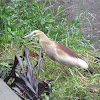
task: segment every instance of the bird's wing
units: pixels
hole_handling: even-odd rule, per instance
[[[63,53],[63,54],[66,54],[68,55],[75,58],[79,58],[82,59],[81,57],[78,56],[76,53],[73,52],[73,51],[68,48],[67,47],[59,43],[56,42],[54,42],[54,45],[55,45],[56,49],[59,49],[59,50],[57,50],[59,52],[59,54],[62,54]],[[60,52],[61,51],[61,52]]]

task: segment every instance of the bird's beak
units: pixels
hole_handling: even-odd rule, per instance
[[[28,35],[27,34],[24,38],[23,36],[23,39],[30,37],[34,36],[33,35],[32,33]]]

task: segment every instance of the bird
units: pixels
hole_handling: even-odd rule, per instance
[[[67,47],[57,42],[53,41],[52,41],[44,34],[45,33],[39,30],[35,30],[33,31],[28,35],[24,36],[23,39],[30,37],[38,37],[39,39],[39,43],[41,47],[43,50],[44,52],[45,50],[46,55],[54,61],[56,61],[61,64],[68,66],[72,66],[70,67],[75,66],[76,66],[86,69],[88,68],[88,64],[87,61],[86,61],[71,50]]]

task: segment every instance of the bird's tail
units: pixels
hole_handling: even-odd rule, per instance
[[[88,67],[88,63],[85,61],[81,59],[78,59],[78,66],[83,67],[81,68],[87,69]]]

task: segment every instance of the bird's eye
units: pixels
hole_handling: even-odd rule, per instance
[[[33,34],[36,35],[36,33]]]

